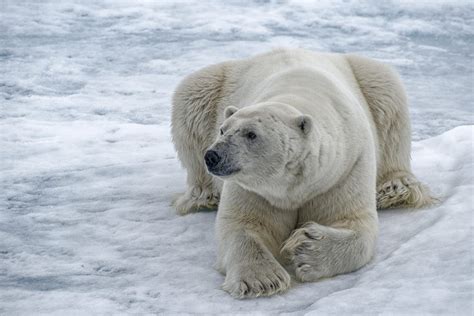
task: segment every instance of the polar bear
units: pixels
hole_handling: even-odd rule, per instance
[[[376,208],[401,207],[423,207],[433,201],[426,187],[415,178],[410,168],[410,125],[405,93],[397,74],[389,67],[377,61],[353,55],[318,53],[302,50],[281,49],[247,59],[225,62],[207,67],[188,76],[177,88],[173,98],[172,121],[172,136],[179,158],[187,171],[188,191],[175,201],[178,214],[185,214],[204,208],[217,208],[216,235],[218,242],[218,270],[227,276],[222,288],[237,298],[267,296],[285,291],[291,285],[288,269],[301,281],[311,281],[353,271],[365,265],[373,256],[378,228]]]

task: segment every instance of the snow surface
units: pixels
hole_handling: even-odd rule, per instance
[[[473,311],[473,107],[472,74],[474,9],[469,1],[196,1],[1,1],[0,6],[0,314],[61,314],[200,313],[377,314],[432,314],[471,315]],[[247,56],[280,46],[339,52],[356,52],[388,62],[399,69],[409,94],[413,127],[413,170],[442,200],[438,206],[423,210],[393,210],[380,212],[380,235],[376,259],[360,271],[315,283],[297,284],[285,295],[237,302],[219,289],[224,278],[211,267],[215,261],[214,212],[177,217],[169,204],[173,197],[185,189],[185,172],[180,166],[169,137],[170,99],[173,89],[183,76],[210,63]]]

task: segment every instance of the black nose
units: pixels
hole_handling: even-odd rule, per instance
[[[213,168],[220,162],[221,158],[216,151],[212,150],[208,150],[204,156],[205,162],[208,168],[211,169]]]

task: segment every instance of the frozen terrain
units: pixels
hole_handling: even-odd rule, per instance
[[[474,8],[468,1],[278,1],[24,1],[0,0],[0,314],[110,314],[177,313],[340,314],[422,314],[471,315],[473,311],[473,67]],[[340,52],[356,52],[388,62],[400,71],[409,95],[413,127],[413,165],[416,174],[442,199],[440,205],[421,211],[403,210],[381,211],[378,251],[373,262],[357,272],[314,283],[297,284],[285,295],[238,302],[219,289],[224,278],[212,268],[215,259],[213,226],[216,213],[210,212],[178,217],[169,204],[173,197],[185,189],[185,174],[176,157],[169,135],[170,97],[175,86],[183,76],[206,65],[231,58],[239,58],[281,46]]]

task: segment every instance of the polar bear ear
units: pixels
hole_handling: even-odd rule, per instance
[[[226,107],[224,111],[224,115],[225,119],[229,118],[231,116],[236,112],[238,111],[238,108],[234,106],[229,106],[227,107]]]
[[[296,120],[297,125],[304,135],[308,135],[311,132],[313,124],[313,120],[312,120],[311,116],[307,115],[300,115]]]

